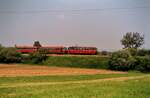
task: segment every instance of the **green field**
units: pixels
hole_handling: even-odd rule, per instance
[[[113,74],[103,75],[89,75],[69,76],[44,76],[24,77],[0,77],[0,98],[150,98],[150,76],[149,74],[135,73],[129,73],[127,74],[117,74],[111,75]]]

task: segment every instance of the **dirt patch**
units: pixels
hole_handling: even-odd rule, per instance
[[[52,75],[85,75],[100,74],[127,74],[124,72],[113,71],[107,70],[101,70],[93,69],[89,69],[71,68],[53,67],[41,66],[43,65],[39,66],[37,66],[33,65],[35,66],[20,64],[0,64],[0,77],[4,77],[5,76],[9,77],[22,76],[37,76]]]

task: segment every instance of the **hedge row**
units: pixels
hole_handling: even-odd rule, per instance
[[[111,57],[109,61],[109,69],[116,70],[126,71],[131,70],[138,70],[144,72],[150,72],[150,55],[146,54],[148,55],[140,56],[133,54],[133,50],[131,53],[131,50],[121,50],[123,51],[114,52]]]

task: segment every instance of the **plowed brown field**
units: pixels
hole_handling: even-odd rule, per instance
[[[87,75],[88,73],[88,75],[92,74],[90,75],[95,74],[125,74],[125,72],[112,71],[108,70],[103,70],[93,69],[89,69],[71,68],[53,67],[49,67],[41,65],[41,66],[32,65],[16,64],[0,64],[0,77],[4,77],[5,76],[9,77],[22,76],[37,76],[52,75]]]

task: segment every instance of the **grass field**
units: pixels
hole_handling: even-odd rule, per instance
[[[103,73],[95,74],[91,74],[85,75],[81,74],[81,75],[77,74],[69,75],[70,74],[64,75],[57,75],[45,76],[38,74],[39,76],[32,74],[29,76],[14,76],[12,77],[0,76],[0,98],[150,98],[150,74],[139,73],[135,72],[123,73],[117,73],[119,72],[111,74],[113,73],[101,74]],[[44,68],[39,66],[35,67],[25,65],[15,66],[15,67],[15,70],[17,66],[19,71],[21,68],[25,68],[25,70],[30,70],[37,71],[33,69]],[[14,69],[9,67],[11,66],[9,65],[4,67],[4,63],[0,67],[1,71],[7,69],[10,71]],[[89,70],[91,69],[83,69],[85,70],[75,69],[79,71]],[[49,67],[43,67],[47,69]],[[72,70],[71,68],[68,70]],[[67,67],[66,70],[68,71]],[[27,68],[30,67],[32,68]]]

